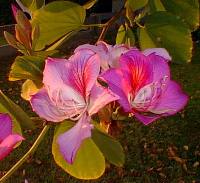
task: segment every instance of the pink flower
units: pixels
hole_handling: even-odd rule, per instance
[[[17,143],[25,139],[21,136],[12,132],[12,121],[9,115],[7,114],[0,114],[0,160],[4,159],[7,155],[9,155],[14,148]]]
[[[166,50],[160,49],[148,49],[143,53],[134,49],[130,50],[121,56],[119,60],[120,64],[119,68],[115,69],[111,69],[104,73],[103,72],[102,78],[107,82],[110,89],[120,97],[118,101],[123,108],[125,112],[129,112],[134,114],[136,118],[143,122],[146,125],[163,116],[173,115],[182,109],[186,104],[188,100],[188,96],[183,92],[178,84],[170,79],[170,70],[167,61],[171,59],[169,55]]]
[[[93,52],[88,50],[78,51],[68,60],[64,59],[59,59],[47,58],[43,76],[44,88],[40,90],[37,94],[33,95],[31,99],[32,108],[39,116],[49,121],[56,122],[60,122],[66,119],[78,120],[75,126],[68,131],[64,133],[59,136],[57,141],[60,147],[60,150],[63,156],[68,163],[73,163],[76,153],[80,146],[83,140],[91,136],[91,130],[94,126],[90,123],[91,119],[91,116],[96,113],[103,107],[107,104],[120,98],[110,90],[101,86],[101,85],[97,83],[97,78],[99,74],[100,70],[100,60],[97,54]]]
[[[89,50],[94,52],[99,55],[100,59],[100,64],[103,72],[109,69],[110,68],[117,68],[119,65],[119,59],[121,55],[127,52],[131,49],[132,50],[139,50],[136,48],[131,48],[124,44],[119,45],[115,45],[113,46],[106,43],[102,41],[100,41],[95,45],[85,44],[80,46],[75,49],[75,53],[81,50],[83,51],[85,50]],[[171,58],[166,50],[162,48],[155,48],[151,49],[147,49],[143,51],[144,55],[148,55],[152,53],[154,53],[157,55],[161,56],[167,60],[171,60]]]
[[[113,46],[106,43],[102,41],[100,41],[95,45],[85,44],[80,46],[75,49],[75,54],[77,51],[84,50],[89,50],[94,52],[98,54],[100,58],[100,64],[103,71],[104,71],[110,68],[111,67],[116,67],[118,66],[118,62],[119,58],[121,55],[129,50],[129,47],[125,45],[117,45]]]

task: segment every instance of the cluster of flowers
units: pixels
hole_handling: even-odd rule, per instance
[[[66,119],[69,119],[77,122],[72,128],[59,136],[57,140],[61,152],[64,158],[68,163],[72,164],[75,158],[76,153],[84,139],[91,137],[91,131],[94,127],[91,120],[94,114],[111,102],[116,101],[126,114],[130,114],[146,125],[161,117],[175,114],[185,106],[188,100],[188,96],[183,92],[178,84],[170,78],[170,71],[168,63],[171,59],[166,50],[161,48],[148,49],[142,52],[135,48],[131,48],[124,45],[117,45],[113,46],[101,41],[94,45],[84,44],[75,49],[74,53],[69,59],[47,58],[43,74],[43,81],[44,87],[31,97],[30,102],[34,111],[42,118],[52,122],[61,122]],[[102,82],[107,84],[102,86]],[[1,153],[1,145],[0,147],[0,155]]]

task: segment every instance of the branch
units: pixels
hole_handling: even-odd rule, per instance
[[[104,24],[106,26],[104,26],[100,35],[97,41],[97,42],[104,39],[105,36],[107,32],[110,27],[121,15],[124,11],[124,7],[122,8],[120,8],[122,9],[118,12],[109,20]]]

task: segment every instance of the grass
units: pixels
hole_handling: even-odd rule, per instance
[[[182,112],[170,117],[158,121],[147,127],[136,121],[128,123],[120,123],[124,127],[122,130],[122,134],[119,139],[126,153],[126,162],[123,168],[117,168],[113,166],[108,167],[104,175],[100,179],[92,181],[86,181],[78,180],[70,176],[56,165],[51,154],[51,145],[53,133],[53,128],[51,129],[33,157],[32,157],[6,182],[11,183],[19,183],[24,182],[26,178],[31,183],[62,183],[66,182],[73,183],[144,183],[178,183],[200,182],[200,167],[197,162],[200,162],[200,73],[200,64],[196,62],[195,64],[179,65],[171,65],[173,79],[177,80],[190,97],[190,100],[187,106]],[[7,77],[8,69],[11,63],[7,61],[4,58],[0,60],[1,64],[0,71],[0,79],[1,89],[16,102],[25,109],[30,110],[28,103],[24,102],[19,96],[20,86],[21,83],[8,82]],[[25,151],[26,153],[36,138],[41,128],[36,131],[25,131],[24,135],[27,140],[7,158],[0,163],[0,176],[6,172],[13,164],[23,156]],[[173,154],[177,158],[170,158]]]

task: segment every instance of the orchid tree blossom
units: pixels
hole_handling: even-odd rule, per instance
[[[13,127],[12,126],[12,121],[9,115],[7,114],[2,114],[1,112],[0,117],[0,160],[4,159],[4,158],[12,152],[17,143],[23,140],[25,139],[21,136],[22,135],[17,134],[12,131]]]
[[[78,51],[82,50],[82,51],[86,50],[90,50],[98,54],[100,58],[100,60],[102,71],[105,71],[109,69],[110,68],[117,68],[119,65],[119,59],[121,55],[127,52],[131,49],[132,50],[139,50],[135,47],[136,48],[128,47],[130,46],[124,44],[116,45],[110,45],[103,41],[99,41],[96,45],[86,44],[81,45],[75,49],[75,53]],[[155,48],[151,49],[147,49],[142,52],[146,55],[152,54],[150,53],[156,53],[154,54],[164,57],[167,61],[171,60],[171,58],[167,51],[163,48]]]
[[[44,87],[36,94],[32,96],[30,101],[33,109],[39,116],[49,121],[56,122],[60,122],[66,119],[70,119],[75,121],[79,120],[74,127],[59,136],[57,142],[60,148],[60,151],[67,162],[71,164],[73,163],[76,153],[80,146],[83,140],[91,136],[91,129],[94,127],[91,123],[91,116],[99,111],[102,107],[115,100],[120,98],[110,90],[98,84],[97,80],[100,70],[100,59],[98,55],[89,50],[80,50],[70,57],[69,60],[64,59],[48,58],[46,61],[45,68],[43,74],[43,79]]]
[[[171,58],[167,52],[163,49],[148,49],[143,53],[137,50],[132,49],[122,55],[119,60],[120,66],[117,68],[109,70],[102,74],[102,79],[106,81],[110,89],[115,93],[120,96],[119,103],[126,112],[132,113],[135,117],[146,125],[163,116],[167,116],[172,115],[176,113],[182,109],[186,104],[188,100],[188,96],[183,92],[178,84],[174,81],[170,79],[170,70],[167,61]]]
[[[81,50],[83,51],[86,50],[90,50],[98,54],[100,58],[100,61],[101,67],[103,71],[107,70],[111,67],[116,67],[118,66],[118,62],[119,58],[121,55],[129,50],[129,47],[124,44],[112,46],[103,41],[98,41],[96,45],[92,45],[88,44],[81,45],[75,49],[75,53]]]

